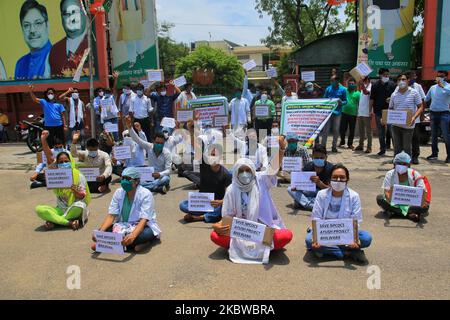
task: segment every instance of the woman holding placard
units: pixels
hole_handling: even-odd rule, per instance
[[[325,220],[333,220],[352,219],[361,224],[362,220],[361,201],[358,193],[348,187],[348,182],[350,177],[348,169],[341,164],[337,164],[333,168],[331,176],[331,187],[318,192],[312,213],[312,220],[315,220],[316,224],[320,221]],[[313,251],[317,257],[321,258],[325,254],[341,259],[348,257],[360,263],[367,264],[368,262],[362,249],[370,246],[372,239],[371,235],[366,231],[358,230],[358,242],[354,242],[348,245],[323,246],[316,242],[317,236],[314,237],[313,231],[309,229],[305,240],[308,251]]]
[[[293,236],[292,232],[286,228],[274,204],[269,190],[278,183],[275,175],[267,171],[263,172],[257,172],[254,164],[250,159],[242,158],[238,160],[233,169],[232,183],[227,189],[224,199],[222,210],[222,218],[228,217],[249,220],[263,224],[270,228],[274,228],[273,245],[267,249],[280,250],[283,248],[292,240]],[[245,246],[240,246],[240,242],[230,238],[230,225],[223,225],[222,221],[212,226],[214,230],[211,234],[211,240],[218,245],[225,248],[230,248],[230,259],[233,253],[246,250]],[[255,243],[256,247],[262,247],[261,244]],[[267,250],[263,246],[262,250]]]
[[[55,224],[69,227],[76,230],[87,221],[88,211],[87,207],[91,200],[89,188],[85,178],[76,168],[74,160],[68,152],[64,151],[57,154],[56,159],[53,157],[52,152],[47,142],[47,138],[49,135],[49,131],[43,131],[41,139],[43,148],[45,153],[50,171],[52,166],[58,169],[72,169],[73,184],[70,189],[54,189],[57,199],[57,206],[39,205],[35,209],[38,216],[45,221],[45,227],[48,231],[54,228]]]
[[[382,187],[384,191],[384,194],[377,197],[377,203],[389,216],[396,215],[405,217],[415,222],[420,222],[421,216],[427,213],[429,209],[431,197],[428,193],[425,182],[426,178],[420,175],[420,173],[410,168],[411,166],[411,157],[404,151],[394,157],[394,169],[387,172]],[[411,187],[422,188],[424,194],[421,200],[424,199],[428,199],[425,201],[421,201],[423,206],[413,206],[402,204],[397,205],[392,203],[393,187],[396,185]]]

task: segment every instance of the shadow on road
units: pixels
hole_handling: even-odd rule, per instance
[[[309,268],[331,268],[340,269],[357,270],[357,269],[354,265],[362,266],[359,264],[353,261],[346,259],[342,260],[338,260],[334,257],[325,255],[323,258],[318,258],[310,251],[306,251],[306,252],[303,258],[303,261],[307,263]],[[341,266],[333,265],[322,265],[320,264],[330,262],[334,262],[337,261],[341,261],[345,264]]]
[[[391,221],[399,220],[402,221],[410,221],[405,218],[395,215],[389,216],[383,211],[379,211],[375,216],[376,219],[384,220],[384,226],[387,227],[396,228],[417,229],[415,228],[423,229],[424,227],[428,222],[425,218],[428,214],[428,213],[422,216],[421,221],[412,226],[391,225]],[[415,223],[413,222],[411,221],[411,223]]]
[[[160,244],[161,244],[161,240],[157,239],[157,240],[151,242],[146,246],[144,250],[137,253],[138,252],[134,252],[126,253],[129,255],[126,255],[123,259],[119,259],[103,258],[101,256],[102,254],[97,252],[93,253],[92,252],[91,258],[97,260],[116,263],[124,263],[129,261],[135,257],[137,255],[144,255],[149,253],[152,249],[154,247]],[[118,256],[113,256],[118,258]]]

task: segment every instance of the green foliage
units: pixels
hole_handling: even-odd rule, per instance
[[[207,47],[200,47],[189,55],[183,58],[178,60],[176,67],[176,76],[185,75],[187,79],[193,79],[193,71],[197,69],[203,69],[214,70],[215,77],[213,83],[209,89],[196,87],[196,93],[209,94],[220,94],[228,95],[233,92],[234,88],[242,86],[244,76],[244,72],[241,64],[236,57],[228,54],[219,49]],[[221,90],[215,92],[211,90]]]
[[[159,54],[160,64],[164,72],[165,76],[169,78],[173,77],[175,70],[176,61],[181,58],[187,56],[189,53],[189,48],[185,44],[181,43],[177,43],[170,38],[170,30],[175,25],[165,22],[160,25],[158,32],[158,38]]]

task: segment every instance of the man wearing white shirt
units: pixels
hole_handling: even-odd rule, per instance
[[[231,124],[233,132],[235,136],[241,138],[241,140],[245,140],[245,134],[247,126],[251,121],[250,104],[246,98],[242,98],[242,91],[239,87],[235,91],[234,99],[230,103],[229,108],[231,115]]]
[[[141,84],[139,84],[136,89],[136,94],[131,100],[129,115],[133,118],[135,122],[138,122],[141,126],[147,138],[149,139],[151,134],[150,129],[150,115],[153,111],[153,109],[151,101],[148,97],[144,95],[144,86]]]
[[[419,164],[420,149],[419,128],[416,126],[413,133],[412,146],[412,164],[416,165]],[[417,74],[414,70],[410,72],[410,83],[411,87],[415,89],[419,94],[422,100],[423,108],[424,111],[425,109],[426,104],[425,103],[426,95],[421,84],[417,83]],[[416,124],[420,123],[420,117],[416,120]]]
[[[125,118],[129,113],[129,112],[131,105],[131,100],[137,95],[132,91],[130,83],[124,83],[123,86],[123,92],[120,96],[119,101],[119,110],[122,120],[123,127],[125,128]]]
[[[365,77],[360,83],[360,87],[361,95],[359,102],[358,113],[358,125],[360,138],[358,147],[355,148],[355,151],[364,151],[364,143],[367,135],[367,148],[365,152],[368,154],[372,152],[372,134],[371,121],[372,109],[370,105],[370,98],[372,86],[369,77]]]

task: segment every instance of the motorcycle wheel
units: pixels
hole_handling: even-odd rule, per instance
[[[27,145],[32,152],[35,153],[42,151],[42,147],[40,139],[40,135],[39,137],[37,130],[33,130],[29,132],[27,140]]]

